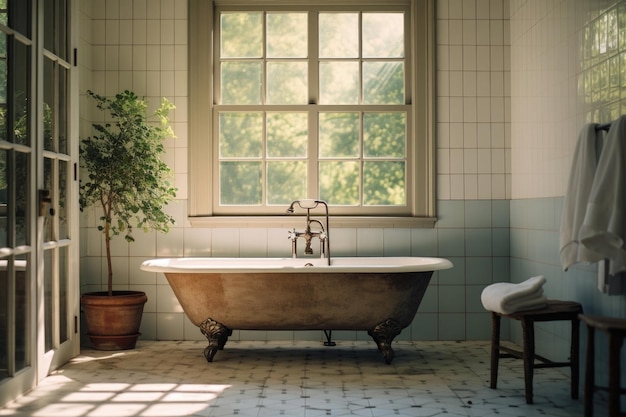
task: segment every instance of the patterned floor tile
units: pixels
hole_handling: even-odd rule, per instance
[[[269,417],[277,416],[304,417],[332,416],[399,417],[525,417],[544,416],[551,417],[582,416],[582,400],[571,400],[568,375],[559,369],[536,370],[534,385],[534,404],[525,404],[523,370],[519,361],[501,360],[497,391],[489,388],[489,342],[395,342],[396,359],[388,366],[371,341],[356,342],[340,341],[332,349],[319,343],[302,341],[242,342],[232,341],[208,364],[202,354],[205,344],[199,341],[177,342],[160,342],[140,341],[135,350],[119,352],[83,350],[81,355],[45,379],[35,390],[0,410],[0,415],[41,417],[158,416],[219,417],[224,416]]]

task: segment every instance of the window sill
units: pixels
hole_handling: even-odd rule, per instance
[[[188,217],[192,227],[238,228],[283,227],[291,228],[299,226],[298,217],[304,216],[295,214],[294,215],[276,216],[218,216]],[[433,228],[437,220],[435,217],[385,217],[363,216],[330,216],[330,228]]]

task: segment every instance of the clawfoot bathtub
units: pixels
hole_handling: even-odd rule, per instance
[[[207,361],[211,362],[218,350],[222,349],[233,330],[366,330],[374,340],[387,363],[391,363],[395,355],[391,345],[393,340],[413,319],[434,271],[451,268],[451,261],[440,258],[400,257],[334,257],[330,266],[325,259],[259,258],[186,258],[156,259],[144,261],[141,270],[164,273],[185,313],[207,338],[210,343],[204,352]]]

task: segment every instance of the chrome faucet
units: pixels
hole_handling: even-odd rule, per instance
[[[292,257],[297,259],[297,238],[304,237],[306,244],[304,253],[308,255],[313,255],[313,250],[310,243],[313,238],[318,238],[320,241],[320,257],[328,259],[328,266],[331,262],[330,257],[329,228],[329,217],[328,206],[326,202],[321,200],[305,199],[303,200],[296,200],[292,202],[287,210],[287,213],[294,213],[296,205],[303,209],[307,209],[306,220],[306,229],[302,232],[298,232],[295,228],[288,232],[288,237],[292,242]],[[310,218],[310,210],[317,208],[319,205],[323,205],[325,209],[325,225],[319,220]],[[311,223],[319,224],[319,231],[311,231]]]

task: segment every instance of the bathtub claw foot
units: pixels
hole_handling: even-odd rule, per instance
[[[395,354],[391,346],[393,339],[400,334],[402,329],[398,322],[392,319],[388,319],[374,327],[375,328],[367,332],[373,339],[382,353],[387,364],[390,364],[395,356]]]
[[[232,335],[232,331],[220,323],[210,318],[209,318],[202,322],[199,327],[202,333],[208,340],[209,344],[204,351],[204,356],[208,362],[212,362],[214,357],[218,350],[223,350],[229,336]]]

